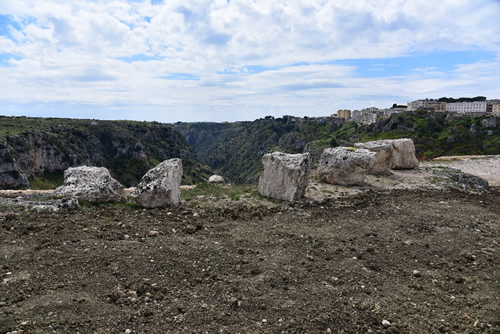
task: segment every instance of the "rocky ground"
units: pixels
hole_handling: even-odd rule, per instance
[[[243,195],[236,200],[211,200],[208,195],[183,202],[180,208],[143,210],[128,204],[86,205],[75,211],[28,210],[3,203],[0,214],[0,333],[492,333],[500,333],[500,245],[500,191],[498,187],[482,192],[450,186],[458,182],[443,182],[442,166],[423,166],[408,177],[395,175],[355,189],[350,193],[337,189],[315,189],[316,193],[325,195],[321,199],[311,196],[301,202],[290,204]],[[423,179],[429,186],[424,188],[416,176],[428,173]]]

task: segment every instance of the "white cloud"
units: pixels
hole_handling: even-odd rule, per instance
[[[155,119],[169,121],[181,118],[222,120],[252,119],[265,113],[330,114],[338,108],[360,108],[369,103],[405,103],[407,99],[440,95],[495,95],[494,87],[499,78],[500,32],[500,4],[495,0],[444,0],[439,2],[415,0],[353,1],[316,0],[306,1],[193,0],[189,1],[174,0],[155,5],[147,1],[105,1],[22,0],[0,2],[0,14],[3,20],[10,20],[0,37],[0,97],[0,104],[44,103],[71,103],[108,108],[149,110]],[[413,72],[370,78],[359,74],[354,66],[331,64],[338,59],[379,58],[406,56],[435,50],[450,51],[477,50],[497,54],[496,62],[490,59],[472,64],[462,64],[454,70],[442,69],[438,66],[415,67]]]

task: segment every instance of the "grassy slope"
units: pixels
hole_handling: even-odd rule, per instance
[[[275,151],[280,151],[290,153],[302,153],[306,151],[321,151],[324,146],[331,145],[330,141],[324,144],[317,139],[326,138],[341,126],[333,122],[329,123],[322,123],[308,119],[294,122],[283,118],[268,118],[249,122],[227,123],[222,124],[212,123],[175,123],[174,128],[186,136],[189,143],[202,163],[206,164],[222,175],[237,183],[251,183],[257,181],[261,166],[261,159],[264,154]]]
[[[258,179],[262,154],[274,151],[292,153],[311,152],[316,160],[324,148],[341,145],[350,146],[357,142],[408,137],[414,140],[418,158],[423,159],[444,155],[500,154],[500,118],[496,125],[489,127],[482,121],[493,118],[489,116],[469,117],[460,117],[445,113],[431,113],[425,112],[412,112],[394,115],[388,119],[382,119],[371,125],[358,125],[354,122],[347,122],[341,127],[326,123],[319,123],[306,119],[299,122],[287,122],[285,118],[271,119],[262,119],[251,122],[225,123],[179,123],[173,126],[185,136],[201,161],[234,182],[243,183],[254,182]]]

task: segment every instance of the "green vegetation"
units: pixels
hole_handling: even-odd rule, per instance
[[[212,174],[210,168],[198,162],[185,138],[168,125],[155,122],[78,120],[74,119],[16,117],[2,116],[0,121],[0,154],[4,163],[17,162],[21,172],[30,179],[30,187],[34,189],[50,189],[62,184],[62,173],[67,167],[83,165],[103,166],[109,169],[112,176],[126,186],[136,185],[147,171],[166,159],[179,158],[183,160],[184,175],[181,183],[191,184],[205,180]],[[41,166],[34,166],[35,160],[29,157],[35,153]],[[44,164],[49,164],[54,172],[49,173],[43,171],[48,167]]]
[[[206,181],[213,172],[222,175],[237,184],[257,183],[261,168],[261,159],[264,154],[276,151],[291,153],[311,152],[314,164],[326,147],[351,146],[355,143],[384,139],[411,138],[415,143],[418,159],[429,159],[444,155],[483,155],[500,154],[500,118],[489,116],[465,116],[421,110],[396,114],[387,119],[378,119],[374,125],[360,125],[337,118],[300,118],[287,116],[276,118],[270,116],[250,122],[218,123],[178,123],[170,125],[153,122],[79,120],[51,118],[0,117],[0,156],[5,164],[17,163],[32,168],[32,174],[27,174],[33,189],[54,188],[62,183],[62,172],[66,167],[86,164],[107,167],[115,178],[126,186],[136,185],[147,170],[170,158],[181,158],[183,162],[183,184],[194,184]],[[25,160],[27,155],[36,149],[46,159],[50,158],[60,164],[54,173],[41,173],[44,169]],[[241,195],[235,191],[231,194],[219,186],[201,184],[195,192],[185,196],[197,196],[196,191],[213,191],[215,197],[220,191],[229,198],[237,199]]]
[[[47,190],[54,189],[62,185],[64,180],[64,176],[62,171],[57,172],[45,172],[42,176],[37,176],[32,180],[30,182],[30,189],[37,190]]]
[[[419,111],[392,115],[389,119],[385,119],[371,125],[358,127],[355,138],[362,142],[385,139],[412,138],[415,144],[418,159],[428,159],[445,155],[483,155],[500,154],[500,120],[491,116],[459,116],[446,113]],[[352,137],[337,136],[346,141],[352,141]]]
[[[336,143],[331,135],[341,127],[344,119],[332,118],[317,119],[295,118],[286,116],[282,118],[269,117],[251,122],[221,123],[177,123],[172,126],[185,136],[200,162],[211,167],[215,172],[228,178],[234,183],[245,184],[257,182],[261,167],[261,159],[264,154],[276,151],[291,153],[302,153],[309,150],[316,155],[320,155],[324,148]]]
[[[354,143],[385,139],[410,138],[414,140],[418,158],[429,159],[443,155],[500,154],[500,119],[489,116],[468,117],[422,110],[395,114],[387,119],[380,119],[373,125],[359,125],[352,121],[344,123],[334,119],[300,119],[287,117],[279,118],[268,117],[251,122],[223,123],[177,123],[173,127],[183,134],[193,148],[198,159],[232,181],[238,183],[248,183],[257,182],[260,171],[262,155],[270,152],[279,151],[290,153],[310,152],[316,162],[325,147],[352,146]]]

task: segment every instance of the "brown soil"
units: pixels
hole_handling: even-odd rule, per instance
[[[190,204],[174,210],[145,210],[113,205],[93,206],[70,212],[4,212],[0,220],[0,333],[16,332],[33,333],[500,333],[500,232],[500,191],[496,188],[487,193],[473,195],[451,190],[369,190],[354,197],[345,197],[320,204],[308,201],[292,204],[274,202],[255,204],[237,202],[220,207]]]

